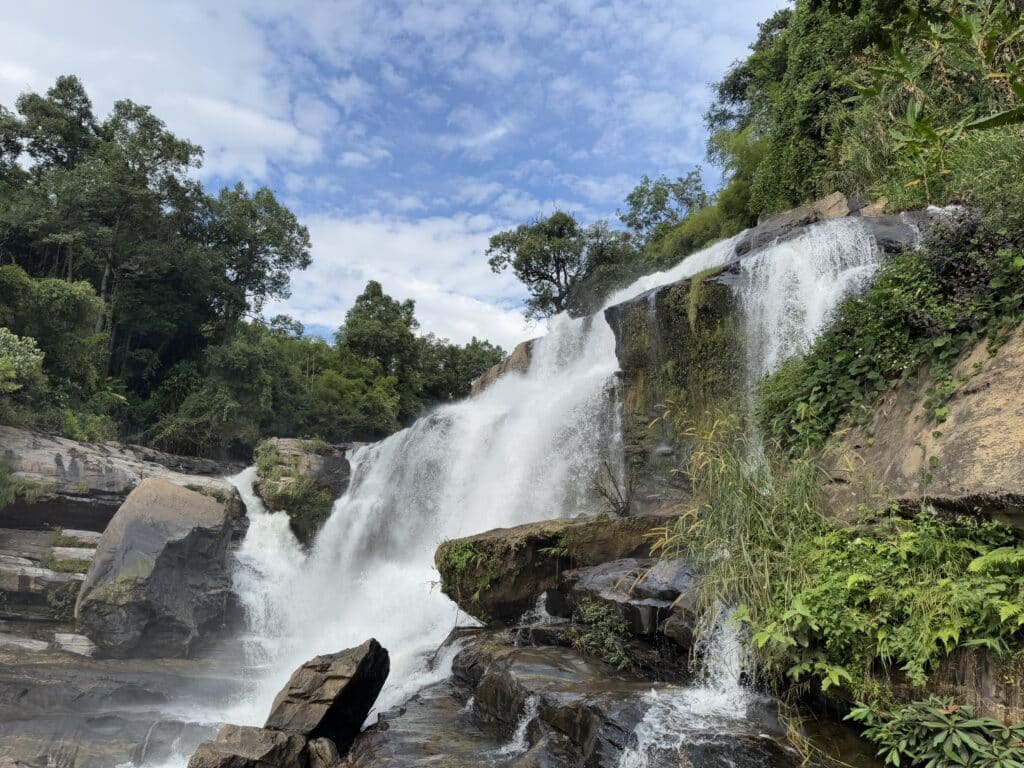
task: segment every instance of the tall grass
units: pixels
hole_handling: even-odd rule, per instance
[[[716,605],[742,606],[755,625],[768,622],[781,601],[789,601],[807,581],[806,561],[792,556],[826,529],[819,487],[819,467],[808,458],[777,460],[745,426],[740,416],[712,410],[703,413],[692,427],[683,430],[693,449],[684,471],[692,482],[693,504],[672,526],[663,530],[653,549],[665,556],[687,556],[702,572],[703,578],[698,601],[700,612],[713,612]]]

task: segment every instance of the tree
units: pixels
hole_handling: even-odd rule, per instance
[[[492,271],[498,274],[511,267],[516,276],[530,291],[531,297],[527,302],[529,314],[535,317],[545,317],[565,311],[572,286],[585,274],[587,265],[586,240],[584,230],[572,216],[564,212],[557,211],[550,216],[491,236],[486,254]]]
[[[39,351],[33,339],[20,337],[12,333],[6,328],[0,327],[0,395],[8,395],[21,389],[27,383],[42,376],[43,353]]]
[[[710,198],[704,189],[699,169],[695,169],[684,176],[671,180],[663,175],[652,181],[646,174],[626,198],[627,210],[619,213],[622,222],[643,240],[658,239],[670,228],[680,222],[689,214],[707,205]]]
[[[611,230],[603,220],[584,228],[569,214],[557,212],[548,217],[492,236],[486,254],[493,272],[499,273],[510,267],[532,294],[526,303],[530,317],[546,317],[565,311],[578,315],[592,312],[609,289],[617,286],[635,267],[638,254],[628,235]]]
[[[311,262],[309,233],[290,210],[280,204],[269,189],[262,187],[251,196],[240,182],[235,187],[222,189],[218,197],[210,202],[210,243],[224,258],[229,281],[236,291],[235,300],[252,313],[260,313],[267,299],[288,297],[291,271],[307,268]]]
[[[20,133],[24,143],[24,150],[44,168],[54,166],[69,168],[77,164],[97,141],[97,124],[93,113],[92,104],[80,80],[74,76],[61,76],[44,96],[33,93],[22,94],[16,101],[16,107],[21,116]]]

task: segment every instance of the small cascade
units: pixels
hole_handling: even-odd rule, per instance
[[[527,737],[530,723],[537,717],[539,709],[539,697],[531,696],[525,702],[515,730],[510,741],[499,749],[496,754],[497,757],[506,758],[517,757],[527,752],[530,746]]]
[[[662,759],[676,756],[682,747],[709,734],[758,733],[749,719],[749,709],[765,702],[742,684],[747,669],[745,648],[731,611],[723,611],[698,650],[703,666],[697,684],[682,688],[652,690],[646,697],[648,708],[643,718],[634,731],[634,741],[623,753],[619,763],[620,768],[652,768],[662,764]]]
[[[740,262],[740,286],[738,292],[746,330],[748,380],[751,389],[757,381],[776,370],[783,362],[805,352],[827,323],[831,314],[843,298],[865,289],[880,264],[881,254],[869,229],[857,218],[844,218],[824,222],[807,228],[796,237],[752,254]]]

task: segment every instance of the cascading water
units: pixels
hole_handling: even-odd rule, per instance
[[[297,666],[317,654],[354,646],[374,635],[391,653],[393,671],[377,705],[382,710],[401,702],[424,685],[448,676],[452,652],[437,660],[433,653],[460,618],[456,607],[438,589],[432,554],[443,539],[592,510],[591,482],[604,460],[620,451],[621,433],[612,383],[617,368],[612,331],[600,313],[589,319],[553,318],[547,335],[536,343],[528,372],[504,376],[475,398],[436,409],[409,428],[351,454],[352,480],[308,555],[301,552],[282,514],[268,514],[252,493],[252,469],[236,478],[252,517],[234,582],[251,622],[246,647],[255,672],[245,696],[225,716],[231,722],[260,724],[274,696]],[[741,261],[740,297],[747,322],[751,367],[756,377],[770,371],[813,339],[840,297],[871,275],[879,256],[868,230],[854,220],[818,224],[793,240],[769,247]],[[675,698],[661,693],[636,734],[640,743],[670,728],[681,707],[692,715],[695,701],[714,696],[734,703],[744,700],[738,676],[716,678]],[[609,306],[650,290],[734,260],[736,238],[712,246],[665,272],[647,276],[609,298]],[[626,765],[642,765],[642,751],[634,750]]]

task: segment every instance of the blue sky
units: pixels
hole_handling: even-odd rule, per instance
[[[783,0],[636,2],[617,0],[512,3],[412,0],[407,2],[223,0],[219,2],[62,2],[38,0],[8,6],[0,18],[0,103],[10,105],[21,90],[43,90],[61,73],[79,74],[102,115],[123,96],[150,105],[176,133],[204,145],[206,156],[201,176],[211,189],[238,179],[272,188],[311,229],[314,266],[293,278],[293,296],[270,309],[289,313],[311,327],[334,329],[368,279],[378,279],[395,298],[415,298],[422,329],[462,342],[475,335],[509,346],[542,330],[523,321],[522,288],[510,275],[491,274],[484,257],[488,235],[560,207],[583,220],[610,219],[642,174],[679,176],[704,160],[701,118],[709,99],[708,85],[745,52],[759,21],[784,4]]]

